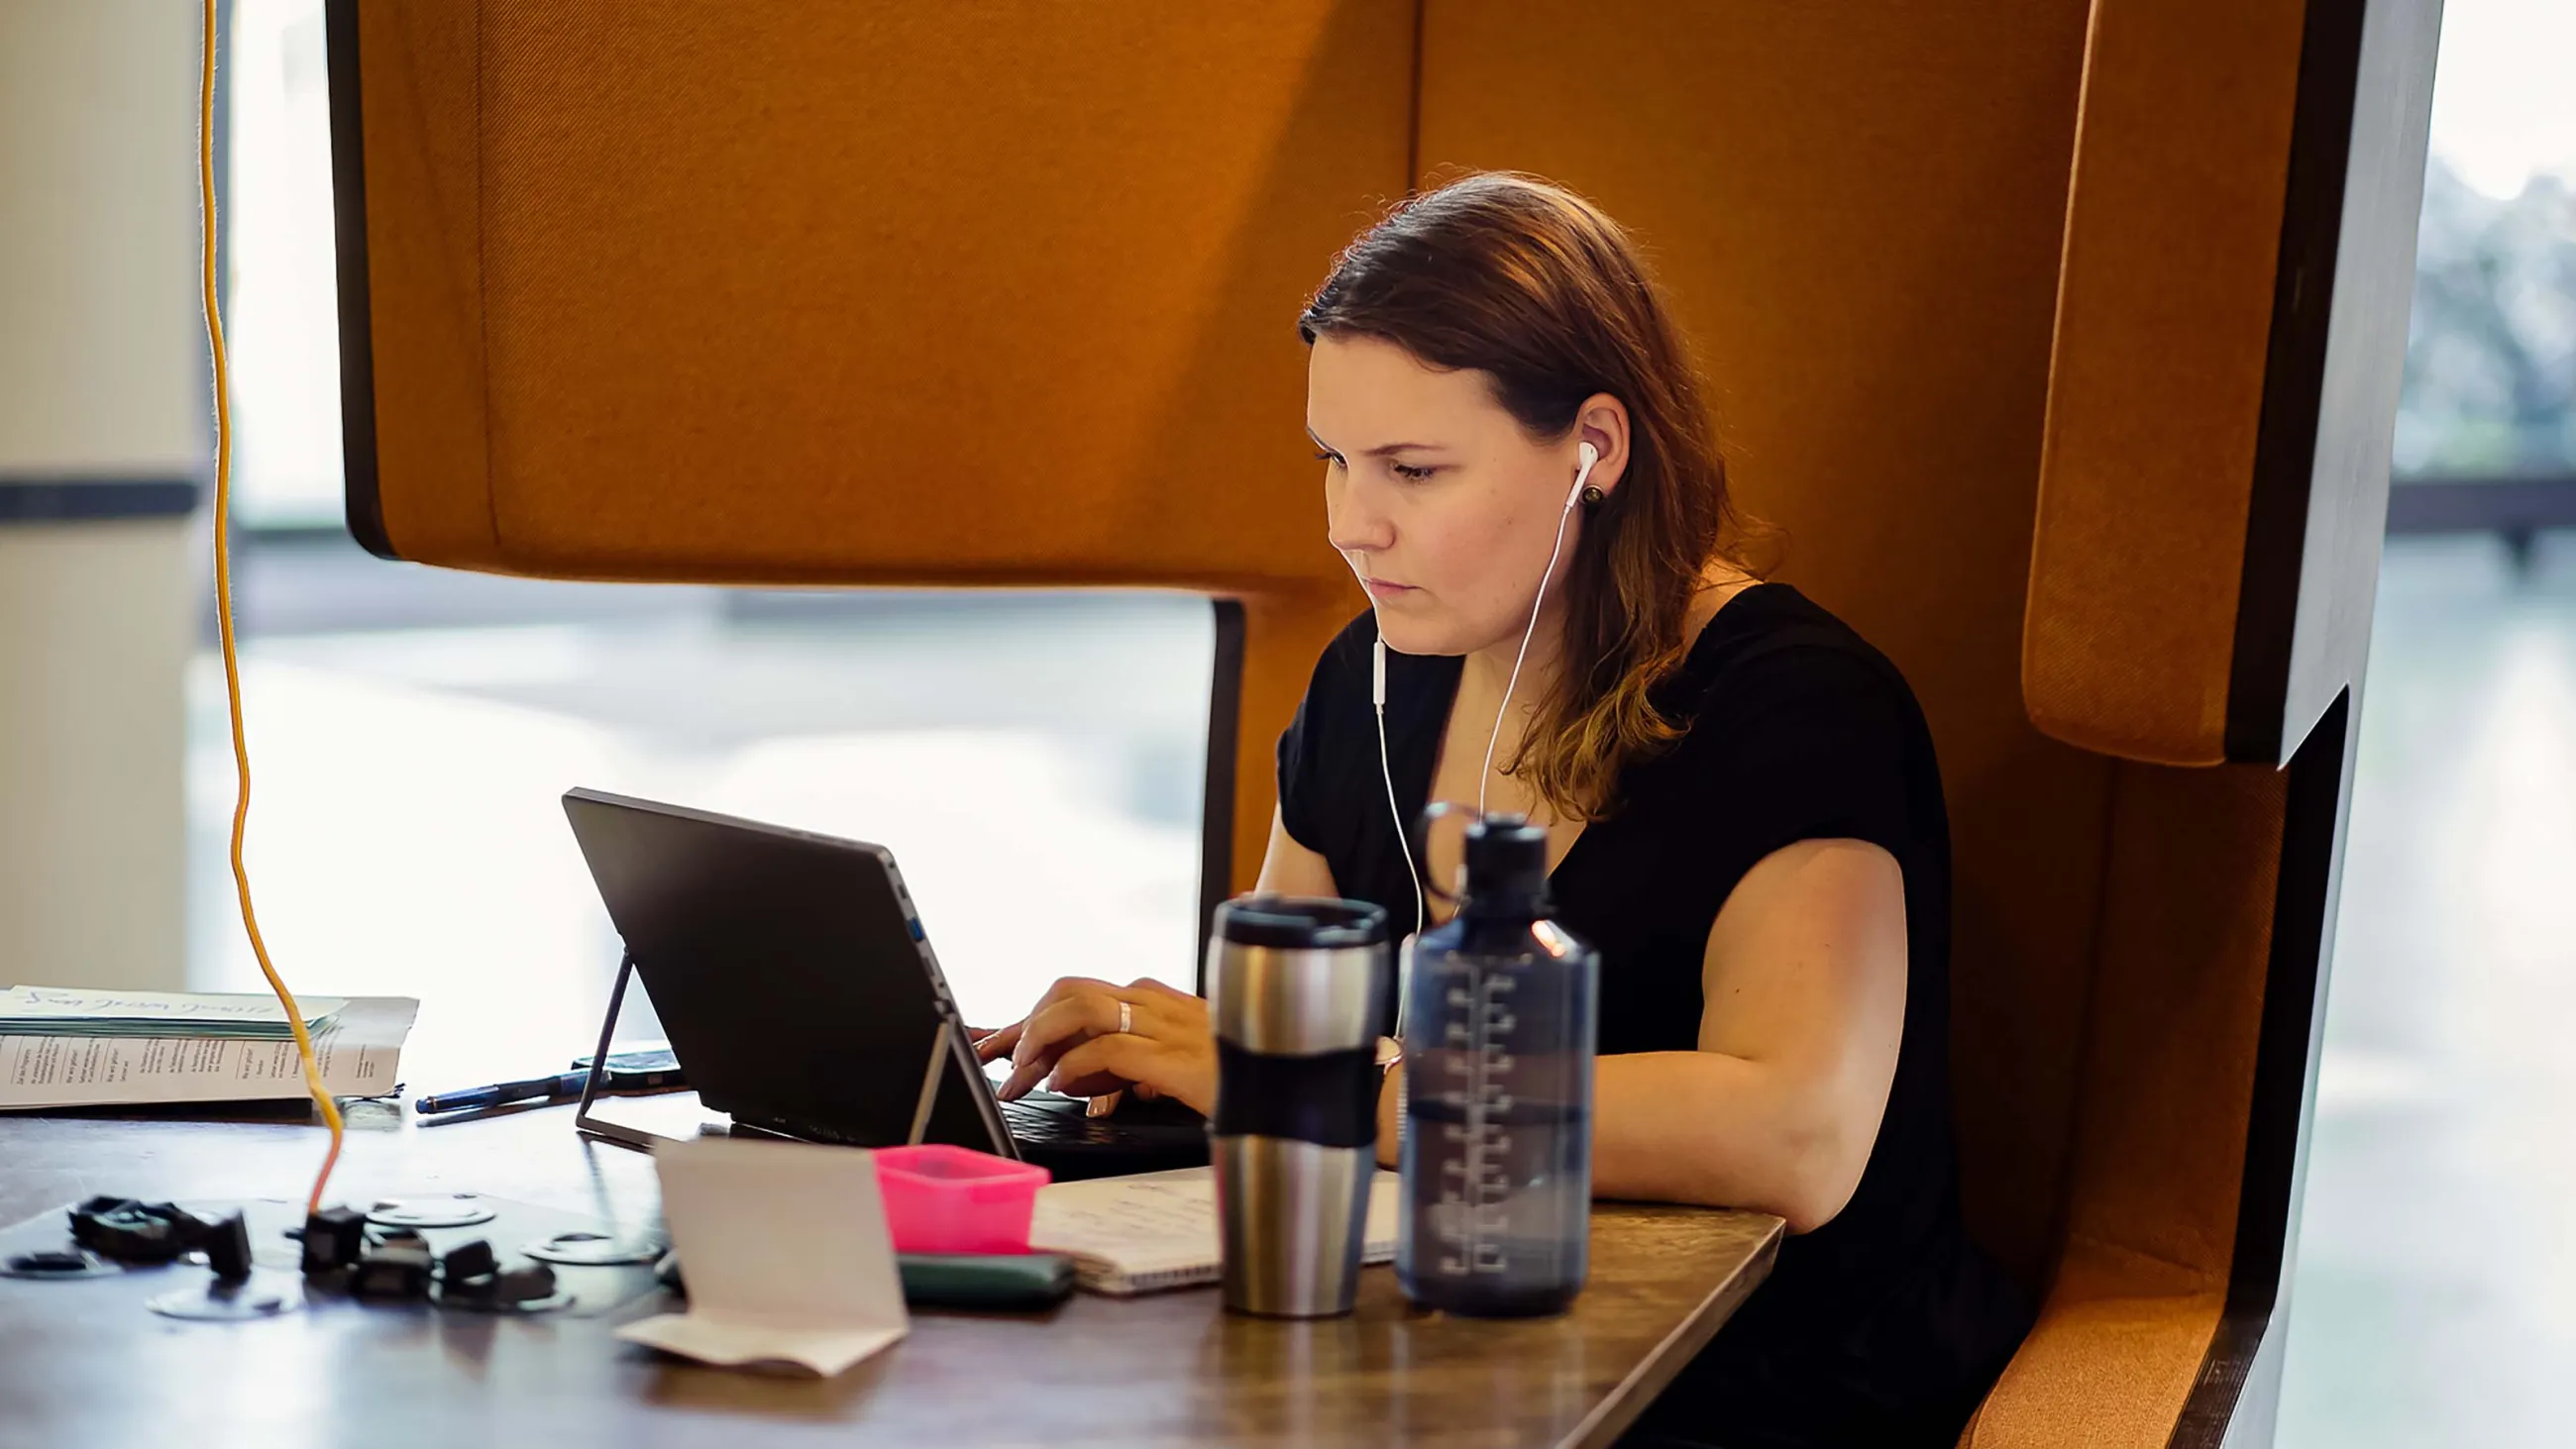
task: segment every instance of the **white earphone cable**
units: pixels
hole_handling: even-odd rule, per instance
[[[1425,927],[1425,898],[1418,870],[1413,860],[1401,810],[1393,787],[1384,718],[1384,706],[1381,701],[1375,708],[1382,770],[1391,816],[1397,828],[1397,844],[1413,885],[1417,903],[1415,934],[1419,934]]]
[[[1575,491],[1570,492],[1560,517],[1548,562],[1540,580],[1529,623],[1525,628],[1501,704],[1498,708],[1480,776],[1477,816],[1484,819],[1487,789],[1501,726],[1506,715],[1543,603],[1545,589],[1560,555],[1565,528],[1579,495],[1583,479],[1579,476]]]
[[[1416,930],[1398,946],[1398,1036],[1402,1036],[1410,993],[1410,969],[1413,949],[1427,923],[1427,899],[1420,871],[1412,857],[1409,832],[1394,787],[1385,725],[1386,683],[1386,646],[1382,631],[1373,646],[1372,700],[1377,732],[1382,775],[1400,856],[1404,859],[1416,899]],[[1592,444],[1584,442],[1576,480],[1563,505],[1550,552],[1498,711],[1480,777],[1477,816],[1482,819],[1495,746],[1543,604],[1546,585],[1561,555],[1564,532],[1599,454]]]
[[[1391,818],[1396,828],[1396,846],[1406,865],[1417,901],[1415,932],[1398,944],[1398,988],[1396,1034],[1402,1037],[1410,989],[1410,967],[1413,945],[1426,925],[1427,902],[1421,878],[1411,854],[1409,835],[1393,785],[1385,722],[1386,676],[1386,648],[1382,634],[1374,643],[1372,693],[1382,771]]]

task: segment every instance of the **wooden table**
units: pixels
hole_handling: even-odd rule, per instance
[[[512,1320],[418,1308],[331,1305],[245,1326],[169,1322],[144,1312],[130,1282],[0,1283],[0,1445],[254,1442],[266,1449],[361,1444],[596,1446],[942,1445],[1373,1444],[1608,1444],[1767,1274],[1782,1232],[1778,1219],[1750,1213],[1604,1202],[1595,1208],[1589,1285],[1566,1316],[1528,1321],[1466,1321],[1409,1310],[1389,1268],[1367,1268],[1354,1316],[1303,1324],[1227,1316],[1210,1288],[1119,1301],[1083,1295],[1044,1315],[917,1312],[906,1341],[833,1380],[789,1379],[702,1368],[611,1339],[611,1326],[674,1306],[656,1291],[603,1315]],[[0,1116],[0,1226],[100,1192],[147,1198],[302,1198],[324,1138],[302,1122]],[[574,1135],[568,1108],[508,1109],[479,1121],[422,1128],[392,1106],[358,1105],[331,1198],[353,1201],[422,1190],[472,1191],[637,1226],[656,1226],[659,1204],[649,1158]],[[693,1096],[612,1102],[608,1111],[667,1133],[703,1120]]]

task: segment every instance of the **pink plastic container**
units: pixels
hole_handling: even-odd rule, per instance
[[[927,1144],[874,1150],[873,1154],[887,1223],[895,1251],[903,1253],[1026,1254],[1036,1190],[1050,1180],[1049,1170],[954,1145]]]

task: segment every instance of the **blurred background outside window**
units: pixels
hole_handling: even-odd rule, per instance
[[[2390,528],[2397,535],[2492,532],[2517,568],[2529,568],[2541,531],[2576,526],[2576,88],[2568,82],[2576,57],[2576,7],[2563,0],[2457,0],[2445,7],[2406,368],[2395,432]]]
[[[2437,152],[2429,166],[2419,239],[2418,280],[2395,443],[2396,474],[2409,483],[2478,478],[2576,478],[2576,301],[2576,180],[2550,169],[2524,172],[2490,193],[2472,178],[2481,174],[2465,156],[2457,166]],[[2561,55],[2576,66],[2576,50]]]

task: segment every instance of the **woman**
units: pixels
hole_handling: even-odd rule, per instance
[[[1556,916],[1602,948],[1593,1179],[1598,1196],[1754,1207],[1783,1216],[1791,1232],[1771,1277],[1635,1431],[1640,1441],[1750,1445],[1949,1444],[2027,1326],[2026,1309],[1961,1231],[1947,1086],[1948,833],[1933,745],[1910,689],[1892,664],[1822,608],[1743,563],[1699,387],[1662,301],[1618,226],[1577,196],[1522,175],[1487,173],[1409,200],[1351,244],[1300,318],[1310,355],[1307,427],[1323,464],[1328,532],[1374,603],[1326,648],[1279,750],[1279,795],[1259,889],[1374,901],[1408,924],[1418,905],[1382,775],[1370,679],[1375,642],[1387,644],[1386,767],[1408,815],[1432,798],[1527,814],[1548,829]],[[1097,1097],[1129,1088],[1210,1109],[1216,1068],[1205,1003],[1166,986],[1067,979],[978,1049],[1014,1060],[1007,1096],[1050,1076],[1058,1090]],[[1381,1094],[1379,1157],[1393,1163],[1400,1063]],[[1596,457],[1573,516],[1561,510],[1587,443]],[[1444,835],[1422,873],[1448,880],[1457,842]]]

